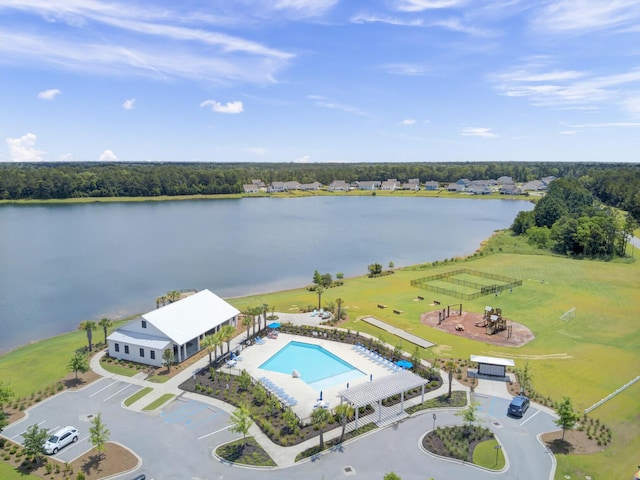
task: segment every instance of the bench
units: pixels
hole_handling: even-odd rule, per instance
[[[394,314],[402,314],[403,312],[403,311],[395,309],[393,311]]]
[[[458,331],[464,331],[464,326],[462,324],[458,323],[457,325],[456,323],[455,330]]]
[[[425,298],[421,296],[417,296],[417,299],[421,301],[425,300],[423,299]]]
[[[388,307],[387,306],[383,304],[379,304],[376,306],[380,309],[384,309]]]

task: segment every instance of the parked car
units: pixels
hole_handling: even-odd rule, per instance
[[[521,395],[517,395],[519,396],[514,397],[511,402],[508,408],[508,415],[518,417],[522,417],[525,413],[529,407],[530,403],[529,399],[525,396]]]
[[[44,451],[48,454],[56,454],[61,449],[71,443],[75,443],[78,439],[78,430],[74,427],[70,426],[66,426],[54,432],[44,444]]]

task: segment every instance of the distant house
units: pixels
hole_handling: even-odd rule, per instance
[[[472,182],[468,179],[464,178],[463,179],[459,179],[456,183],[463,186],[468,187],[470,186]]]
[[[163,354],[166,349],[172,349],[176,362],[181,362],[200,351],[202,341],[206,335],[216,332],[224,325],[229,324],[235,326],[240,312],[235,308],[209,290],[204,290],[183,299],[147,313],[119,328],[107,337],[109,357],[116,358],[156,366],[163,366]]]
[[[260,189],[265,189],[266,191],[266,184],[261,180],[257,179],[253,179],[251,182],[252,184],[256,186]]]
[[[269,193],[275,193],[282,192],[286,191],[285,184],[284,182],[272,182],[272,183],[268,189]]]
[[[404,190],[408,190],[419,191],[420,189],[420,185],[419,183],[411,182],[406,182],[400,187]]]
[[[434,191],[439,189],[439,182],[435,181],[429,181],[425,182],[425,189],[430,191]]]
[[[395,179],[389,179],[387,180],[382,182],[379,189],[387,191],[392,191],[396,190],[400,186],[399,182]]]
[[[341,180],[334,180],[327,188],[331,191],[349,191],[350,187],[349,186],[345,181]]]
[[[457,183],[450,183],[447,187],[447,191],[452,192],[464,192],[466,189],[465,185]]]
[[[374,190],[378,189],[381,185],[381,181],[358,181],[357,183],[359,191],[360,190]]]
[[[502,176],[497,179],[497,184],[500,185],[507,185],[514,184],[512,177],[506,176]]]
[[[301,185],[299,182],[295,181],[287,181],[289,182],[285,182],[284,185],[285,190],[289,191],[290,190],[299,190],[301,189]]]
[[[316,181],[308,184],[302,184],[300,187],[301,190],[306,191],[311,191],[318,190],[322,187],[321,183]]]
[[[514,184],[507,184],[500,187],[499,192],[500,194],[509,195],[520,195],[523,193],[522,189],[521,189]]]
[[[526,183],[522,185],[521,189],[524,191],[536,191],[543,190],[547,187],[546,186],[542,181],[538,180],[535,180],[527,182]]]
[[[496,185],[496,181],[494,180],[489,180],[482,179],[478,180],[473,180],[471,183],[472,186],[484,186],[488,187]]]
[[[549,186],[551,182],[555,180],[558,177],[552,176],[542,177],[541,181],[545,186],[545,188]]]
[[[482,185],[471,185],[470,187],[466,189],[467,192],[476,195],[487,195],[492,193],[490,188],[488,186]]]
[[[259,193],[259,187],[254,184],[245,184],[244,183],[243,188],[244,193],[248,194],[252,194]]]

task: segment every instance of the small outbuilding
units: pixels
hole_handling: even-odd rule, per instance
[[[478,363],[478,374],[502,378],[506,377],[506,368],[516,366],[512,359],[493,357],[474,355],[470,355],[470,361]]]

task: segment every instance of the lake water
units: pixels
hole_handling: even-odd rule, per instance
[[[0,353],[29,342],[72,330],[84,319],[117,318],[155,308],[155,299],[168,291],[188,288],[209,289],[224,298],[310,285],[314,270],[334,275],[342,271],[347,277],[365,274],[369,264],[377,262],[386,267],[391,260],[398,267],[473,253],[494,230],[509,227],[519,210],[531,210],[533,205],[526,201],[343,196],[290,199],[259,198],[249,199],[27,206],[0,205]]]

